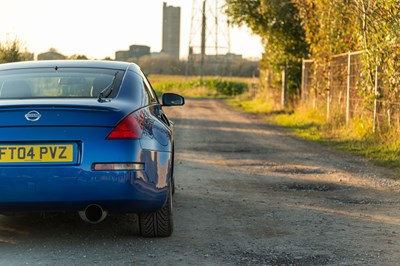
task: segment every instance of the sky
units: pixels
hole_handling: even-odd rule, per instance
[[[191,33],[191,22],[194,0],[114,0],[110,1],[92,0],[0,0],[1,13],[0,20],[0,42],[17,38],[23,46],[36,55],[54,48],[64,55],[82,54],[94,59],[101,59],[107,57],[114,58],[116,50],[128,50],[130,45],[134,44],[150,46],[152,52],[160,52],[162,47],[162,17],[163,1],[169,5],[181,7],[181,27],[180,58],[187,58],[189,44],[189,40],[196,41]],[[248,28],[244,27],[238,28],[230,29],[230,52],[242,55],[247,58],[261,57],[262,47],[260,37],[251,34]],[[195,7],[202,1],[195,0]]]

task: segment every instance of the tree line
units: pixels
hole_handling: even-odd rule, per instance
[[[0,42],[0,63],[7,63],[23,61],[34,60],[34,54],[29,52],[16,37],[14,40],[7,40],[4,42]],[[65,56],[61,54],[54,48],[50,48],[48,52],[43,53],[43,60],[51,60],[68,59],[72,60],[74,59],[87,60],[88,58],[84,55],[76,54],[69,56]]]
[[[199,66],[193,65],[189,67],[187,61],[178,60],[167,54],[162,54],[153,57],[149,55],[138,58],[131,58],[127,61],[138,63],[146,74],[182,75],[196,76],[200,73]],[[258,66],[259,62],[243,59],[225,62],[221,62],[217,64],[213,63],[205,64],[205,74],[211,76],[226,76],[247,77],[258,76]],[[0,63],[34,60],[34,55],[26,50],[18,39],[13,40],[8,40],[3,43],[0,42]],[[70,56],[66,56],[60,53],[55,48],[51,48],[47,51],[38,55],[38,60],[86,60],[89,58],[86,55],[76,54]],[[113,60],[108,57],[102,60]]]
[[[384,95],[390,100],[399,99],[400,93],[399,87],[400,83],[399,59],[400,55],[399,43],[400,33],[400,0],[395,0],[265,0],[226,0],[226,12],[232,23],[239,25],[247,25],[253,32],[261,37],[265,49],[260,68],[267,68],[279,73],[284,66],[289,66],[288,81],[288,88],[291,93],[299,93],[301,81],[301,58],[313,58],[316,67],[320,66],[328,68],[330,64],[326,64],[334,55],[351,51],[364,51],[362,59],[364,64],[361,92],[366,97],[382,97],[374,92],[375,70],[379,69],[378,83],[385,91]],[[321,69],[320,74],[328,73],[328,69]],[[327,89],[322,86],[318,86],[322,89]]]

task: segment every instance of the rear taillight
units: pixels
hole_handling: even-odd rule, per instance
[[[141,138],[143,130],[143,119],[144,121],[143,112],[138,111],[140,112],[135,112],[127,116],[117,124],[111,132],[106,139],[137,139]]]

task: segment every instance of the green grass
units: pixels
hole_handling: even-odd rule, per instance
[[[196,76],[179,76],[157,75],[151,75],[148,77],[155,91],[160,95],[166,92],[171,92],[179,94],[186,97],[197,98],[225,98],[241,94],[247,90],[253,80],[246,78],[228,78],[208,77],[200,78]]]
[[[342,121],[333,119],[329,122],[326,121],[324,114],[315,109],[308,107],[302,107],[298,108],[293,112],[285,112],[281,110],[273,110],[272,104],[268,104],[268,100],[264,101],[259,99],[251,101],[236,98],[227,102],[233,106],[249,112],[264,114],[266,119],[272,123],[280,126],[302,138],[318,142],[349,153],[364,157],[373,163],[393,170],[400,175],[400,141],[398,137],[398,132],[372,133],[372,125],[358,118],[353,119],[347,126]]]
[[[254,113],[265,113],[272,112],[273,110],[269,104],[264,101],[260,100],[247,100],[245,95],[242,96],[238,96],[227,100],[228,104],[234,107],[246,110],[246,111]]]
[[[387,141],[384,142],[380,141],[376,138],[364,139],[359,140],[350,138],[322,139],[324,140],[322,142],[339,150],[345,151],[353,154],[362,156],[366,158],[370,161],[378,165],[394,170],[400,174],[400,162],[399,145],[391,143]]]

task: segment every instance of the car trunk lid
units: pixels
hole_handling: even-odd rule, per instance
[[[43,101],[26,101],[22,100],[16,101],[8,101],[8,104],[4,104],[0,105],[0,127],[37,127],[50,126],[54,127],[61,126],[68,126],[103,127],[113,127],[126,115],[126,111],[119,108],[114,104],[106,103],[100,103],[94,99],[87,99],[89,100],[68,102],[67,100],[62,101],[58,100],[51,102],[49,100]]]

